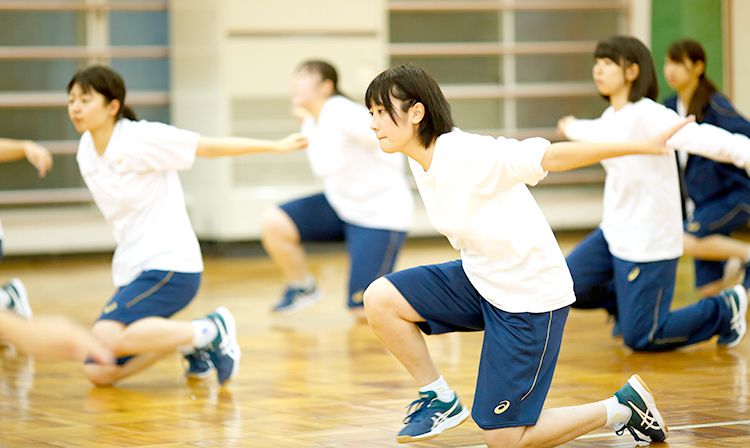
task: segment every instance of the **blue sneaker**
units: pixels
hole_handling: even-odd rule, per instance
[[[408,414],[404,420],[405,425],[398,434],[397,439],[399,443],[413,442],[426,440],[437,436],[443,432],[459,425],[465,421],[469,415],[468,409],[464,408],[456,395],[451,402],[443,402],[437,399],[437,394],[431,390],[426,392],[420,392],[420,398],[412,402],[408,407]]]
[[[22,281],[17,278],[13,278],[10,282],[0,286],[1,289],[7,293],[10,298],[10,304],[8,309],[14,312],[21,317],[27,320],[31,318],[33,314],[25,287]]]
[[[310,306],[319,300],[322,296],[314,283],[310,288],[300,288],[288,286],[285,290],[281,299],[273,308],[273,312],[283,314],[291,313]]]
[[[209,356],[210,361],[216,369],[219,383],[223,385],[238,374],[241,354],[240,348],[236,338],[236,324],[234,318],[229,310],[223,306],[208,315],[207,319],[211,320],[217,327],[218,333],[206,350]]]
[[[738,345],[745,335],[747,330],[746,317],[748,306],[748,301],[747,292],[741,284],[734,287],[734,288],[723,290],[720,295],[731,310],[730,327],[728,332],[720,335],[717,342],[721,347],[732,348]]]
[[[214,367],[209,354],[206,350],[196,348],[194,352],[183,356],[187,363],[185,375],[191,379],[202,379],[209,376]]]
[[[653,395],[647,385],[639,376],[634,374],[629,379],[627,383],[618,391],[614,395],[620,403],[630,408],[632,412],[631,417],[622,427],[616,430],[616,435],[622,435],[626,428],[637,442],[662,442],[668,437],[668,428],[656,407]],[[648,439],[642,439],[639,434],[646,437]]]

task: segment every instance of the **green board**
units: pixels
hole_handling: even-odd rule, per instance
[[[723,80],[722,12],[722,0],[652,0],[652,50],[659,80],[659,98],[665,98],[674,94],[665,82],[663,74],[663,67],[666,51],[669,45],[675,40],[688,37],[696,40],[702,44],[707,54],[708,77],[721,89]]]

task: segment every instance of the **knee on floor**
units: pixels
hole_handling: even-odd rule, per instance
[[[522,437],[520,438],[517,430],[520,428],[507,428],[503,429],[498,429],[486,431],[483,431],[483,434],[485,442],[489,448],[528,448],[534,446],[524,442]]]
[[[91,383],[98,387],[108,387],[113,385],[117,379],[117,371],[118,367],[110,366],[103,366],[95,364],[88,364],[84,366],[84,371],[86,376]]]

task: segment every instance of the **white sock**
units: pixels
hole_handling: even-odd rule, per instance
[[[0,309],[9,309],[10,307],[11,302],[11,298],[9,294],[1,287],[0,288]]]
[[[455,397],[455,393],[448,385],[442,375],[438,379],[431,383],[420,388],[419,391],[421,392],[432,391],[437,394],[437,399],[443,402],[448,402],[452,401]]]
[[[192,345],[182,345],[184,346],[180,346],[176,349],[183,355],[189,355],[194,353],[196,349],[197,348]]]
[[[192,321],[193,333],[192,343],[194,347],[199,348],[205,347],[211,343],[218,334],[218,329],[213,321],[203,318],[205,319],[197,319]]]
[[[607,420],[604,426],[615,428],[628,422],[632,414],[632,410],[628,407],[620,403],[616,397],[614,396],[600,402],[605,406],[607,416]]]
[[[315,278],[312,276],[307,276],[304,280],[297,282],[290,282],[289,285],[290,287],[298,289],[302,289],[306,291],[314,287],[315,285]]]

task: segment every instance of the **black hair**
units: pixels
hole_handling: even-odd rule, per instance
[[[706,66],[706,56],[705,51],[700,43],[692,39],[682,39],[674,42],[670,45],[667,51],[668,58],[674,62],[683,64],[687,60],[695,63],[699,61],[704,64],[704,70],[701,74],[698,81],[698,85],[687,108],[687,114],[695,116],[697,121],[701,121],[704,116],[706,107],[709,105],[712,95],[718,90],[715,84],[705,76]]]
[[[322,81],[330,80],[333,85],[333,95],[347,96],[339,90],[338,83],[338,75],[334,66],[326,61],[320,60],[308,60],[303,62],[298,66],[297,71],[307,70],[319,74]]]
[[[105,97],[108,104],[113,100],[118,100],[121,106],[115,119],[125,118],[131,120],[137,120],[137,116],[133,110],[125,104],[126,89],[125,84],[121,76],[110,68],[102,65],[94,65],[78,71],[71,79],[67,85],[66,90],[68,94],[76,84],[79,86],[83,92],[87,93],[93,90]]]
[[[373,105],[383,106],[394,121],[395,106],[391,100],[391,96],[402,101],[401,111],[405,112],[416,103],[423,103],[425,114],[418,127],[418,134],[420,142],[424,147],[430,146],[439,136],[452,130],[454,126],[450,106],[443,94],[438,84],[423,68],[409,64],[405,64],[385,70],[372,80],[366,91],[365,100],[365,106],[369,108]]]
[[[632,83],[628,99],[631,103],[646,97],[656,101],[658,94],[658,86],[653,59],[649,50],[642,42],[635,38],[627,36],[613,36],[598,43],[594,53],[594,59],[605,58],[611,59],[625,70],[629,65],[638,64],[639,68],[638,76]],[[608,96],[602,95],[605,99],[609,100]]]

